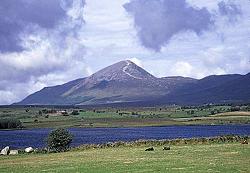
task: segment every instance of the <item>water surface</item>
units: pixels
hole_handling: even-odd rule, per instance
[[[132,141],[140,139],[167,139],[184,138],[205,137],[209,137],[227,135],[233,134],[238,135],[250,135],[250,125],[197,125],[193,126],[173,126],[151,127],[140,127],[118,128],[69,128],[70,132],[74,135],[72,146],[78,146],[82,144],[98,144],[117,141]],[[0,149],[6,146],[10,146],[12,148],[23,148],[31,146],[35,148],[41,148],[46,146],[46,138],[49,133],[52,129],[48,128],[42,128],[38,129],[15,130],[5,131],[0,131]]]

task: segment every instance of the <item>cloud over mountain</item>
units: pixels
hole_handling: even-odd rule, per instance
[[[0,8],[0,63],[1,67],[0,80],[0,103],[4,103],[5,98],[12,94],[16,99],[24,96],[31,92],[45,86],[64,82],[69,80],[73,77],[79,77],[79,70],[83,75],[88,74],[86,66],[83,57],[86,51],[84,46],[79,39],[79,33],[84,26],[83,10],[85,5],[85,0],[45,0],[41,1],[31,0],[2,0]],[[30,88],[28,91],[21,88]]]

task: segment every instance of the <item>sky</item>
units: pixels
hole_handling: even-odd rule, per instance
[[[245,74],[250,72],[250,0],[139,0],[45,0],[41,1],[35,0],[0,0],[0,104],[9,104],[20,101],[30,94],[48,86],[58,85],[79,78],[86,77],[107,66],[119,61],[129,59],[157,77],[174,76],[180,76],[191,77],[199,79],[209,75],[232,74]]]

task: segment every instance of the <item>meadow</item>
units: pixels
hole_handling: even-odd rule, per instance
[[[210,106],[188,107],[173,106],[163,107],[152,107],[130,108],[100,108],[58,107],[39,107],[33,106],[31,107],[0,107],[0,120],[9,118],[20,120],[25,128],[63,127],[126,127],[149,126],[181,125],[191,125],[204,124],[208,125],[235,124],[250,124],[250,106],[242,106],[237,108],[237,110],[232,110],[232,106]]]
[[[236,172],[246,173],[250,172],[250,167],[249,163],[250,157],[250,145],[243,145],[239,143],[223,143],[219,144],[174,145],[167,151],[162,150],[162,146],[156,146],[154,151],[144,151],[148,146],[142,146],[107,148],[93,148],[82,150],[80,149],[62,153],[38,154],[22,154],[15,156],[0,156],[0,172],[5,173],[14,172],[12,173],[20,172],[24,173],[33,172],[56,172],[60,173],[73,172],[87,172],[85,173],[98,172],[102,173],[109,172],[119,173],[130,172],[170,172],[174,173],[183,172],[199,172],[206,173],[217,172],[238,173]]]

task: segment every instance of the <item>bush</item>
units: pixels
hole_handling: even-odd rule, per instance
[[[71,114],[74,115],[79,115],[79,112],[77,110],[73,110]]]
[[[0,119],[0,129],[9,129],[18,128],[22,128],[22,124],[20,120],[14,119]]]
[[[59,152],[63,152],[68,150],[73,138],[72,134],[67,130],[63,128],[59,128],[57,129],[52,131],[49,135],[47,140],[48,148],[51,151]]]
[[[238,106],[234,106],[230,108],[231,113],[232,112],[236,111],[240,111],[240,107]]]

